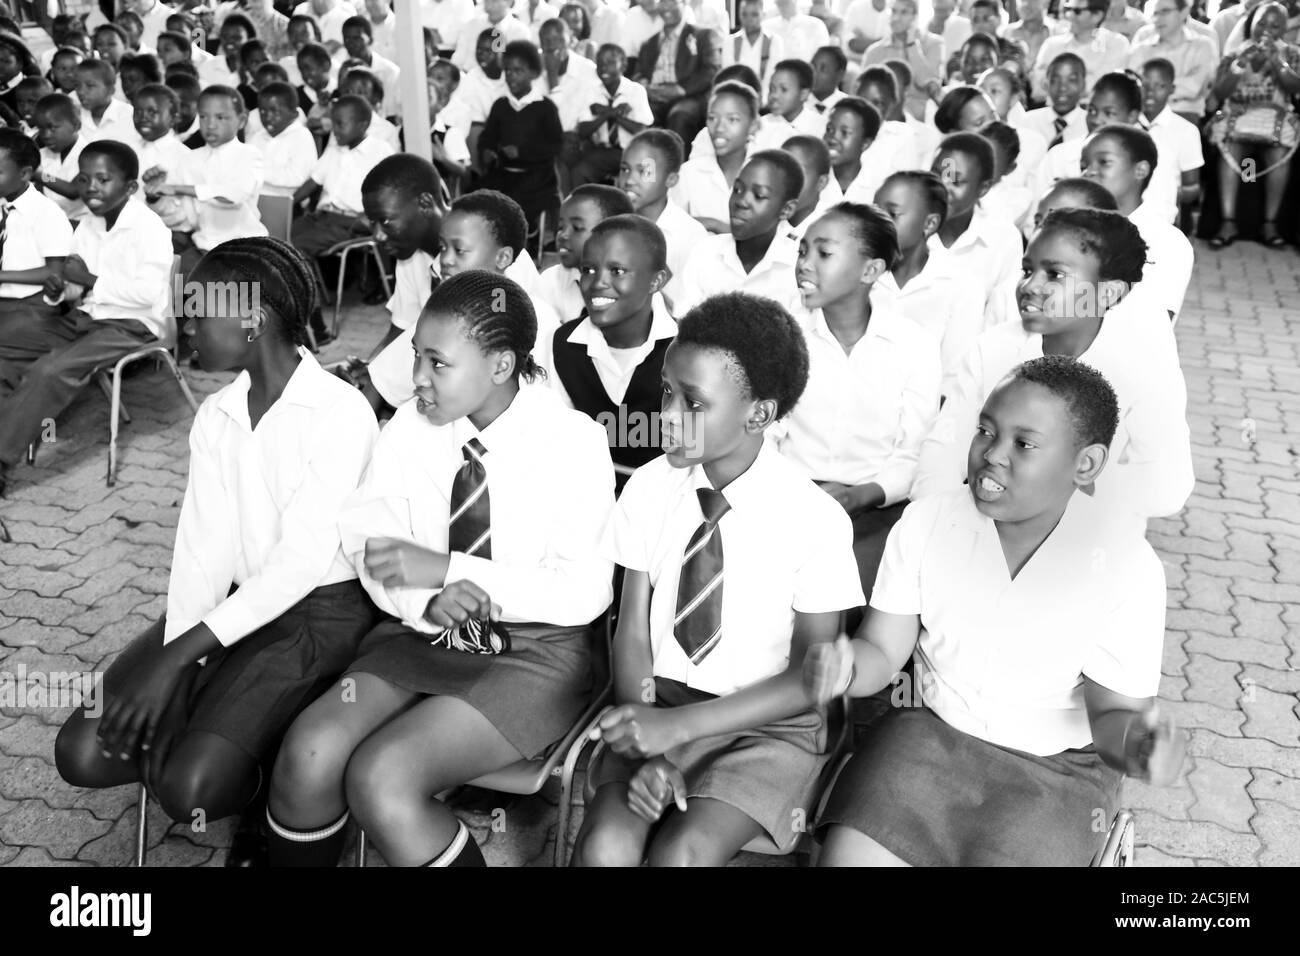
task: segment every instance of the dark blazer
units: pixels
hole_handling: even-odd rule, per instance
[[[698,43],[698,32],[692,24],[682,24],[679,34],[675,69],[678,85],[682,86],[687,97],[707,92],[712,83],[715,70],[705,65],[699,54]],[[649,38],[641,47],[636,59],[636,68],[633,79],[649,81],[653,77],[659,56],[662,37],[662,30]],[[696,52],[691,52],[693,46]]]

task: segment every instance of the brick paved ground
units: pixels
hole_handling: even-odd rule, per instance
[[[1243,242],[1217,256],[1201,246],[1186,312],[1178,327],[1196,458],[1196,491],[1182,517],[1152,523],[1150,538],[1166,562],[1170,605],[1161,698],[1191,733],[1189,769],[1181,786],[1161,791],[1130,783],[1124,800],[1138,812],[1139,865],[1272,865],[1300,863],[1300,636],[1300,325],[1300,257]],[[35,469],[19,468],[0,514],[0,672],[28,676],[102,669],[130,637],[162,613],[172,538],[184,484],[189,413],[166,373],[150,370],[128,379],[123,393],[135,420],[122,431],[121,474],[116,489],[105,487],[107,409],[98,391],[87,395],[57,424],[56,441],[41,447]],[[79,792],[61,783],[52,766],[53,736],[69,709],[55,706],[16,706],[11,683],[0,711],[0,865],[123,865],[133,857],[135,790]],[[497,830],[487,814],[470,819],[491,863],[548,865],[554,838],[556,793],[548,792],[511,807]],[[154,808],[148,829],[152,864],[221,865],[230,823],[214,823],[203,834],[178,825],[166,836],[162,813]],[[341,342],[326,350],[326,360],[365,350],[386,323],[382,309],[351,308]],[[208,395],[228,379],[190,372],[195,391]],[[770,862],[747,856],[744,865]]]

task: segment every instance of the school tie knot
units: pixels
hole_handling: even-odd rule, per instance
[[[473,437],[465,443],[462,449],[462,454],[465,461],[469,462],[477,460],[481,466],[483,457],[484,457],[488,451],[477,437]]]
[[[710,488],[699,488],[696,492],[702,513],[706,522],[711,526],[715,527],[722,517],[731,507],[723,493]]]
[[[1054,131],[1054,136],[1048,148],[1062,144],[1064,132],[1068,124],[1068,120],[1058,115],[1053,121]]]
[[[823,102],[814,103],[814,107],[819,114],[824,114],[827,109],[827,105]]]

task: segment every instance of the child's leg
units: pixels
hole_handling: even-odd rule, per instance
[[[38,436],[45,420],[55,418],[70,404],[99,369],[155,340],[146,327],[135,321],[93,321],[83,313],[78,313],[81,318],[78,325],[79,337],[66,346],[56,348],[31,364],[20,386],[0,402],[0,463],[11,465],[22,459],[28,444]]]
[[[836,825],[829,828],[817,866],[822,867],[849,867],[882,866],[905,867],[909,865],[866,834],[847,826]]]
[[[73,340],[75,336],[76,321],[57,310],[44,305],[39,296],[25,299],[0,299],[0,360],[30,362],[42,356],[50,350]]]
[[[346,770],[347,802],[390,866],[420,866],[436,860],[456,841],[461,824],[456,816],[435,798],[437,794],[523,759],[520,753],[478,710],[455,697],[428,697],[366,739],[353,755]],[[466,846],[472,858],[478,847]]]
[[[600,786],[585,811],[583,824],[575,842],[571,865],[577,867],[638,867],[642,861],[652,825],[628,808],[628,785],[624,782],[612,782]]]
[[[648,861],[652,867],[693,866],[718,867],[726,865],[747,843],[763,834],[763,828],[754,820],[738,809],[720,801],[706,798],[689,799],[686,813],[671,813],[651,844]]]
[[[269,839],[272,865],[334,865],[341,850],[343,818],[347,809],[344,793],[344,773],[354,750],[365,738],[419,698],[416,694],[400,689],[371,674],[351,673],[302,712],[287,732],[275,761],[268,803],[268,816],[274,827]]]

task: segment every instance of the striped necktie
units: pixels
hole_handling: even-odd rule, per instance
[[[1053,121],[1055,135],[1048,147],[1050,148],[1063,143],[1063,135],[1068,123],[1066,119],[1058,115]]]
[[[710,488],[701,488],[696,490],[704,520],[692,536],[684,553],[677,595],[677,611],[674,620],[674,635],[693,664],[699,665],[717,644],[721,635],[721,608],[723,592],[723,544],[718,522],[731,507],[723,494]]]
[[[491,559],[490,524],[490,503],[486,472],[482,460],[487,451],[477,437],[470,439],[462,448],[464,463],[456,474],[452,489],[449,524],[449,550],[487,559]]]
[[[607,135],[609,141],[608,145],[613,148],[619,146],[619,124],[617,118],[612,116],[606,121]],[[609,101],[608,105],[611,110],[615,107],[615,102],[617,98],[617,92],[609,97]]]
[[[10,201],[0,198],[0,263],[2,263],[5,244],[7,237],[7,221],[11,207]]]

